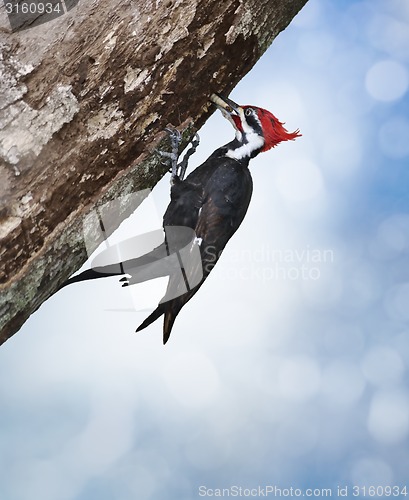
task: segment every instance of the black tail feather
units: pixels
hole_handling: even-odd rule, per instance
[[[157,319],[163,314],[165,313],[165,305],[163,304],[159,304],[157,308],[146,318],[136,330],[136,332],[138,332],[144,329],[152,323]]]
[[[173,325],[177,315],[172,308],[168,308],[165,313],[164,323],[163,328],[163,344],[165,345],[169,339]],[[176,312],[179,312],[180,308],[179,310]]]
[[[163,336],[163,344],[165,345],[169,339],[174,322],[179,311],[180,307],[175,311],[174,307],[172,307],[172,300],[170,302],[159,304],[157,308],[149,315],[137,329],[136,332],[138,332],[142,330],[158,319],[164,313]]]

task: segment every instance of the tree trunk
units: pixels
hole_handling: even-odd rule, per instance
[[[107,0],[83,1],[67,13],[49,22],[13,33],[7,20],[4,7],[0,7],[0,247],[0,344],[16,332],[24,322],[87,258],[83,235],[83,220],[93,207],[114,199],[126,200],[119,204],[115,223],[105,229],[109,235],[134,209],[133,197],[119,198],[136,191],[153,187],[163,175],[165,169],[152,152],[164,137],[164,128],[170,124],[183,132],[185,143],[212,113],[208,103],[209,94],[216,91],[227,95],[256,62],[280,31],[285,28],[307,0]],[[99,231],[90,227],[95,234],[94,249],[100,242]]]

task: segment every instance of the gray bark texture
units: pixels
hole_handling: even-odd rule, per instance
[[[274,39],[290,22],[308,0],[81,0],[66,14],[45,24],[13,33],[9,27],[4,5],[0,9],[0,345],[14,334],[34,311],[72,274],[84,263],[88,256],[83,237],[83,221],[93,208],[115,199],[120,199],[114,223],[105,230],[109,235],[134,209],[131,193],[153,187],[164,174],[166,169],[153,151],[165,140],[164,128],[170,125],[181,130],[185,144],[213,111],[208,102],[211,92],[228,94],[257,61]],[[89,231],[95,233],[94,249],[101,242],[100,232],[90,226]]]

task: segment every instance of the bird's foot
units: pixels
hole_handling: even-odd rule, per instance
[[[130,285],[130,278],[126,277],[124,277],[120,279],[119,282],[122,283],[122,287],[126,287]]]
[[[178,169],[179,147],[182,138],[180,132],[176,129],[165,128],[165,130],[168,134],[171,140],[171,152],[167,152],[159,150],[155,150],[159,155],[169,160],[170,160],[171,172],[171,182],[172,184],[174,179],[177,174]]]
[[[183,159],[177,166],[177,170],[180,180],[183,180],[188,166],[188,161],[191,155],[195,153],[198,146],[200,142],[200,138],[198,134],[196,132],[195,135],[193,139],[190,143],[190,147],[185,154]]]
[[[196,133],[193,139],[190,143],[190,147],[185,154],[183,160],[178,164],[179,154],[179,147],[182,140],[181,133],[176,129],[167,128],[164,130],[168,133],[171,140],[171,152],[156,150],[159,155],[165,158],[169,161],[170,159],[171,170],[170,168],[171,176],[171,184],[173,185],[176,177],[183,181],[188,165],[188,161],[190,157],[196,150],[200,142],[199,135]]]

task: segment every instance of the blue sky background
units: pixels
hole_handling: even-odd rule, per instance
[[[163,348],[160,321],[138,335],[132,334],[148,312],[132,310],[153,307],[163,293],[164,281],[121,290],[115,278],[68,287],[50,299],[0,351],[0,500],[166,500],[199,498],[199,487],[218,488],[276,485],[282,488],[332,488],[334,497],[337,486],[409,486],[409,392],[408,388],[409,338],[409,163],[409,3],[405,0],[339,1],[311,0],[230,96],[239,103],[265,106],[292,129],[299,128],[304,136],[253,159],[254,195],[247,217],[204,286],[178,317],[169,343]],[[168,177],[111,241],[157,227],[169,199]],[[201,131],[202,144],[190,165],[197,165],[232,136],[231,126],[216,112]]]

